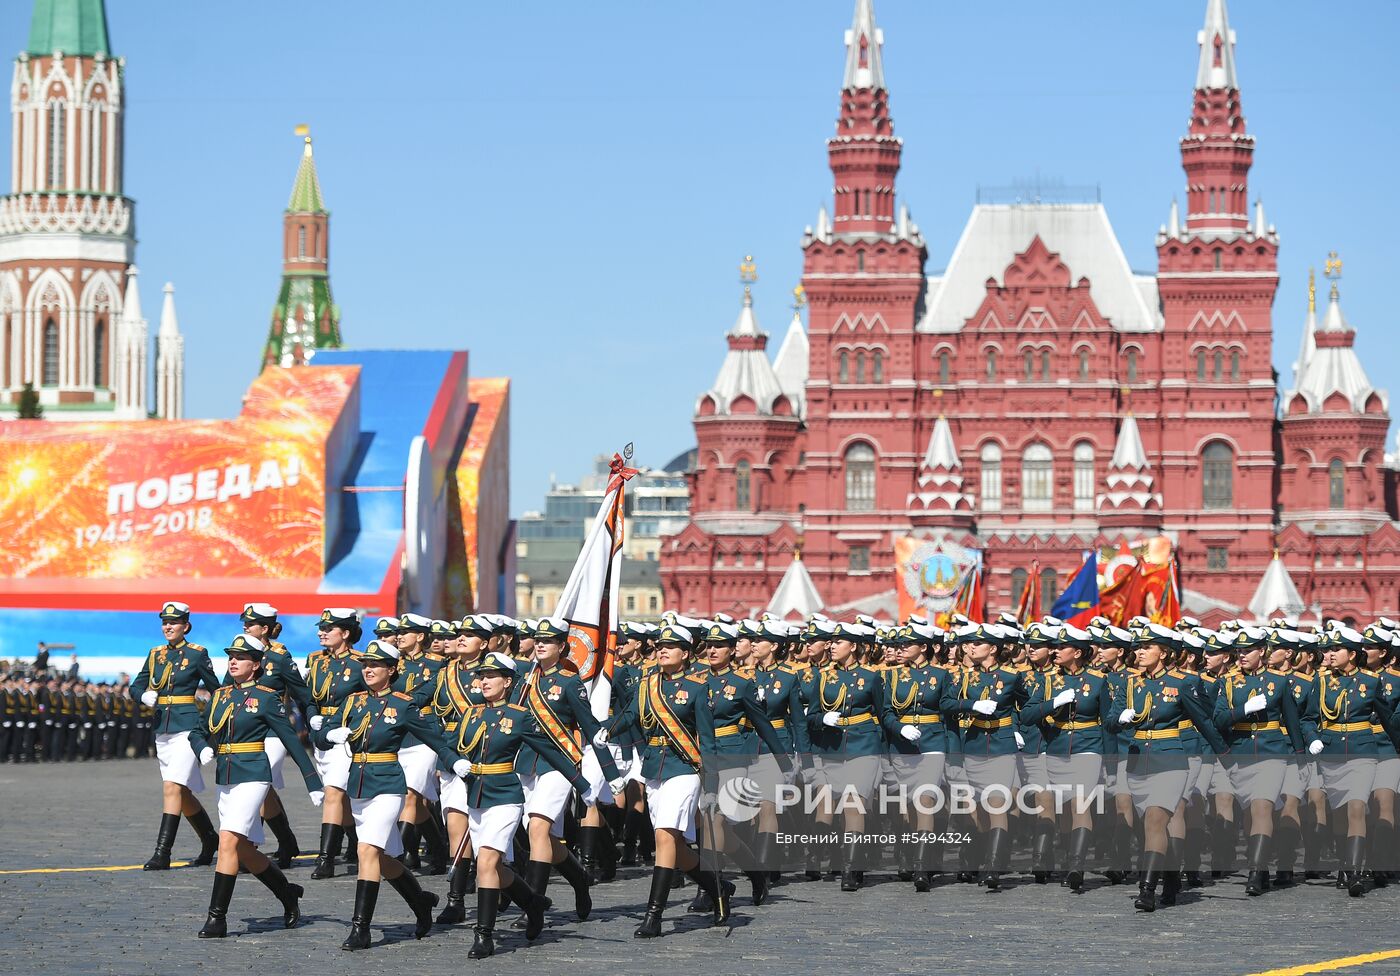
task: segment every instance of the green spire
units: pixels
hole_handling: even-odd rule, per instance
[[[57,50],[67,55],[91,56],[96,54],[111,55],[103,0],[35,0],[27,49],[30,55],[48,55]]]
[[[313,156],[311,138],[306,134],[303,156],[298,169],[287,211],[293,213],[327,213],[321,193]]]

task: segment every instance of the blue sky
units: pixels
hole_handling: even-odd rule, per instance
[[[347,0],[213,4],[173,0],[107,0],[113,50],[127,58],[127,192],[136,202],[145,314],[155,325],[162,282],[172,280],[186,340],[188,415],[232,416],[257,369],[280,271],[280,224],[301,147],[292,127],[310,122],[332,225],[331,275],[348,345],[470,348],[473,374],[512,376],[512,512],[538,506],[551,474],[572,481],[596,454],[635,440],[640,463],[661,464],[692,444],[694,398],[712,383],[740,297],[736,266],[746,252],[757,258],[756,312],[777,346],[801,267],[800,236],[830,192],[823,141],[833,130],[851,0],[564,3],[431,0],[395,5]],[[896,131],[906,141],[899,190],[929,242],[929,271],[943,267],[981,186],[999,186],[1035,176],[1098,186],[1132,266],[1155,269],[1154,234],[1184,182],[1176,144],[1186,127],[1205,0],[1067,0],[1058,4],[876,0]],[[1400,66],[1388,48],[1400,33],[1400,5],[1390,0],[1323,5],[1292,0],[1231,0],[1244,109],[1258,148],[1250,183],[1282,237],[1273,360],[1286,378],[1299,348],[1308,270],[1335,248],[1344,259],[1343,304],[1374,382],[1391,383],[1397,356],[1394,285]],[[0,5],[0,50],[20,51],[27,36],[30,4],[13,0]]]

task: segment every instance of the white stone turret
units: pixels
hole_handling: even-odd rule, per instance
[[[1295,374],[1295,387],[1284,396],[1286,414],[1346,411],[1356,413],[1366,412],[1368,400],[1373,396],[1378,398],[1381,411],[1388,411],[1388,393],[1372,385],[1354,346],[1355,333],[1341,312],[1338,286],[1334,280],[1329,297],[1329,305],[1320,328],[1316,324],[1311,309],[1302,355]],[[1339,394],[1342,400],[1332,399]]]
[[[767,607],[767,612],[783,620],[806,618],[823,609],[825,603],[820,596],[810,575],[801,559],[800,553],[794,553],[793,561],[785,572]]]
[[[1208,0],[1204,27],[1198,34],[1200,57],[1195,88],[1207,90],[1237,90],[1239,86],[1236,73],[1234,49],[1237,35],[1229,26],[1225,0]]]
[[[1306,607],[1277,550],[1276,551],[1247,607],[1257,622],[1266,622],[1276,616],[1283,616],[1295,625]]]
[[[873,0],[857,0],[852,26],[845,34],[847,53],[843,85],[844,90],[881,89],[885,88],[882,57],[883,31],[875,25]]]
[[[800,416],[805,415],[805,385],[808,377],[809,359],[809,342],[799,311],[794,309],[794,315],[774,362],[774,370],[782,390],[792,403]]]
[[[746,286],[740,315],[726,337],[729,349],[711,390],[702,396],[697,405],[697,414],[756,413],[766,415],[785,413],[795,416],[795,405],[786,399],[784,390],[765,351],[768,335],[759,328],[753,308],[751,291]]]
[[[1163,497],[1155,488],[1155,482],[1135,417],[1130,413],[1123,418],[1106,477],[1106,492],[1097,496],[1096,502],[1101,523],[1105,525],[1140,528],[1156,527],[1161,524]]]
[[[174,420],[183,418],[183,338],[179,330],[173,297],[174,289],[173,284],[167,282],[164,287],[164,298],[157,342],[156,383],[156,415],[163,419]]]
[[[148,326],[141,312],[137,268],[133,265],[128,271],[122,311],[114,335],[113,375],[114,416],[118,419],[143,420],[147,418],[148,354],[149,345]]]
[[[916,478],[915,490],[907,496],[906,506],[912,514],[935,513],[957,516],[959,522],[969,520],[974,507],[972,495],[965,491],[961,463],[946,416],[940,414],[936,421]]]

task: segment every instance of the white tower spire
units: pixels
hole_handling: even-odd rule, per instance
[[[137,268],[133,266],[128,269],[122,310],[114,336],[114,369],[113,374],[114,416],[119,419],[138,420],[147,418],[148,325],[141,312]]]
[[[1196,86],[1197,90],[1238,90],[1234,51],[1236,40],[1235,32],[1229,26],[1225,0],[1208,0],[1204,27],[1198,34],[1200,56]]]
[[[183,418],[183,338],[179,330],[173,297],[174,289],[173,284],[167,282],[164,287],[164,298],[157,342],[156,387],[157,407],[156,414],[163,419],[174,420]]]
[[[847,55],[843,86],[844,90],[885,89],[882,58],[883,31],[875,25],[873,0],[856,0],[852,27],[844,33]]]

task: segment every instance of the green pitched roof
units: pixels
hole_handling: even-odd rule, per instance
[[[104,0],[35,0],[27,49],[30,55],[48,55],[57,50],[70,55],[111,55],[104,4]]]
[[[287,210],[296,213],[326,213],[312,153],[311,139],[307,136],[303,156],[297,171],[291,196]]]

